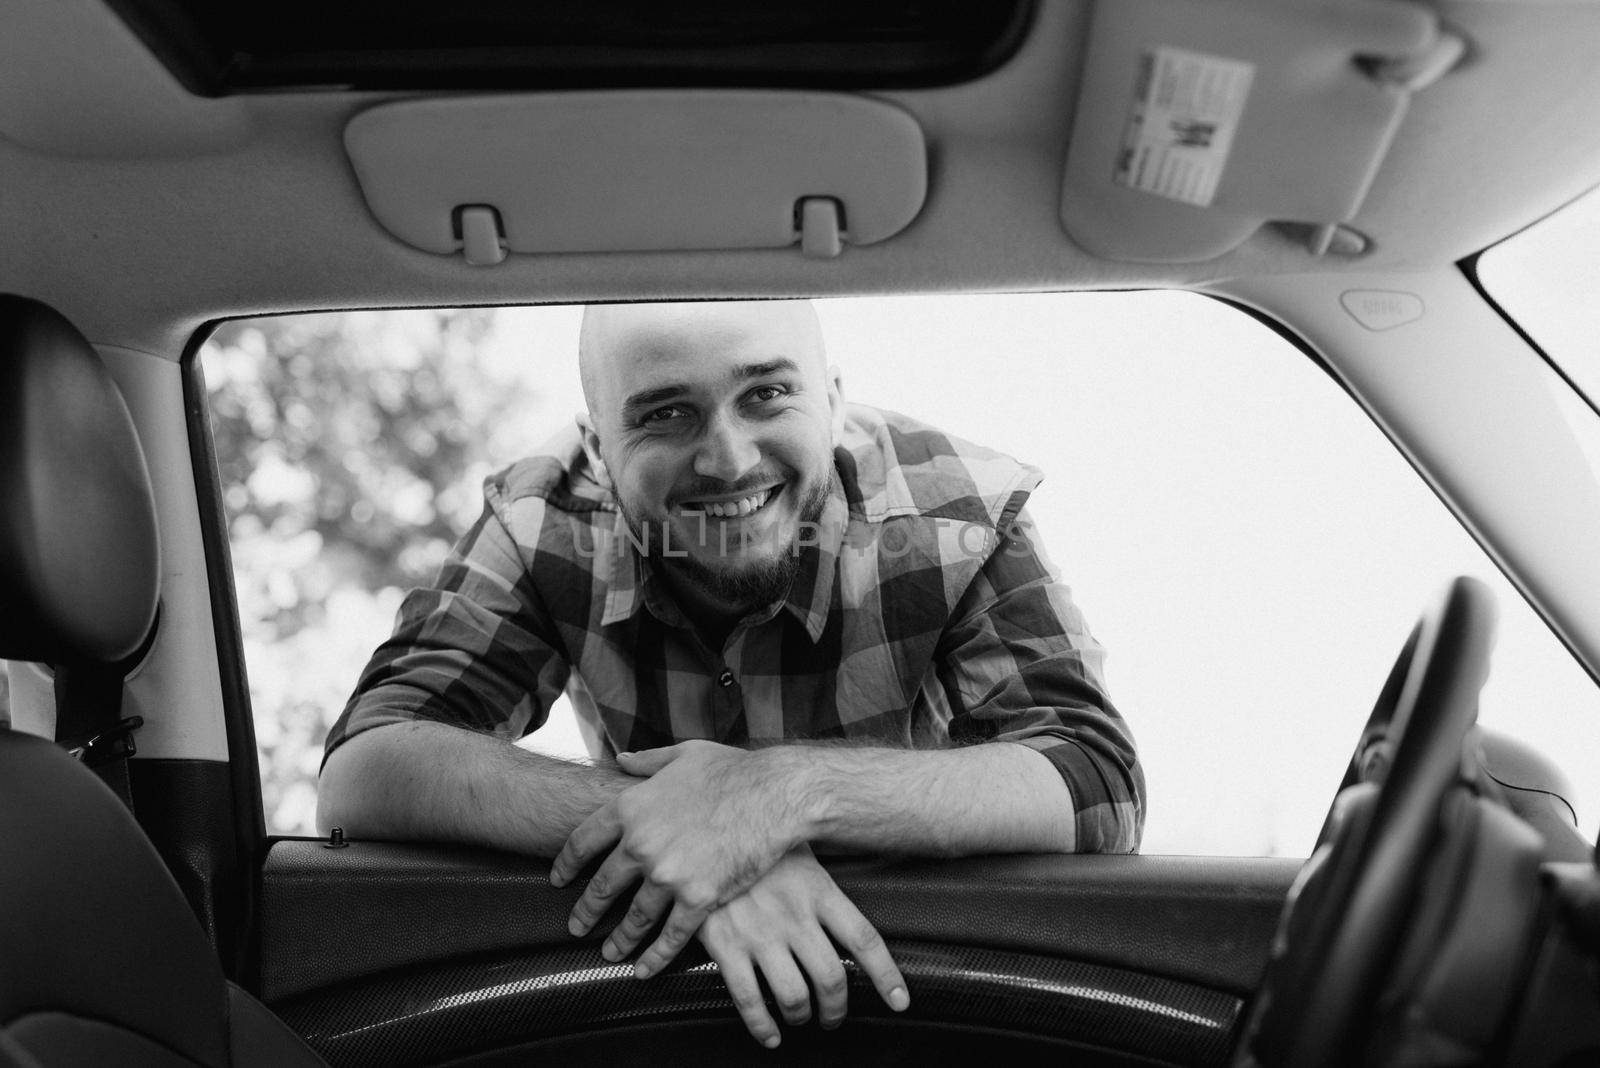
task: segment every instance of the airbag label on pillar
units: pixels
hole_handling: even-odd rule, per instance
[[[1132,107],[1117,158],[1113,179],[1118,185],[1203,207],[1212,204],[1253,79],[1254,67],[1251,63],[1169,47],[1160,47],[1142,54]]]

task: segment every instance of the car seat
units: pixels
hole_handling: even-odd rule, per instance
[[[260,1003],[226,978],[213,948],[174,880],[115,789],[59,743],[0,728],[0,1067],[39,1068],[84,1065],[317,1065],[321,1059]],[[58,722],[85,715],[83,701],[103,703],[86,715],[114,725],[120,719],[122,664],[145,644],[155,626],[161,572],[151,485],[128,408],[93,346],[63,317],[40,301],[0,294],[0,658],[44,662],[56,671]],[[101,742],[79,739],[80,756]]]

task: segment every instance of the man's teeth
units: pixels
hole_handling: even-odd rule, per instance
[[[766,504],[774,492],[770,489],[735,501],[719,502],[710,502],[690,506],[698,510],[703,510],[706,514],[716,517],[742,517],[750,515]]]

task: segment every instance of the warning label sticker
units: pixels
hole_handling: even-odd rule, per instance
[[[1142,53],[1133,104],[1112,178],[1120,185],[1199,206],[1208,206],[1214,198],[1253,79],[1254,67],[1251,63],[1168,47]]]

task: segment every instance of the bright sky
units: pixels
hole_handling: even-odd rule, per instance
[[[1306,855],[1381,683],[1417,615],[1455,573],[1475,574],[1489,582],[1501,601],[1501,638],[1480,718],[1526,739],[1561,761],[1589,799],[1600,763],[1600,693],[1363,413],[1303,355],[1244,314],[1194,295],[1145,293],[850,299],[819,303],[828,342],[850,398],[905,412],[1039,466],[1047,475],[1031,506],[1043,540],[1108,653],[1109,686],[1139,740],[1151,796],[1145,852]],[[577,309],[506,309],[497,356],[534,376],[546,401],[528,417],[527,439],[541,439],[569,420],[581,403],[575,365]],[[538,748],[581,754],[583,745],[569,723],[553,722],[537,738]],[[1594,835],[1595,813],[1585,812],[1585,834]]]

